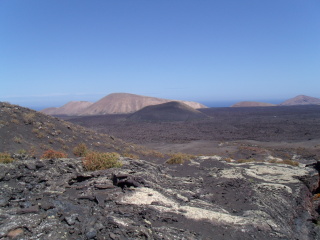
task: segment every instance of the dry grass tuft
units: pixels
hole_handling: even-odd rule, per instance
[[[190,161],[192,159],[196,158],[196,156],[190,154],[178,153],[174,153],[176,154],[171,154],[169,159],[165,162],[168,164],[182,164],[186,161]]]
[[[110,153],[89,152],[88,152],[86,156],[83,160],[83,164],[85,169],[88,171],[102,170],[105,169],[117,167],[121,167],[122,165],[120,161],[119,160],[120,156],[119,154],[114,152]]]
[[[33,123],[36,116],[35,113],[31,112],[27,113],[24,113],[23,115],[23,119],[25,124],[31,124]]]
[[[240,163],[244,163],[255,162],[255,159],[254,158],[251,158],[247,159],[239,159],[235,162]]]
[[[82,143],[78,144],[75,148],[74,146],[73,153],[74,155],[78,157],[85,157],[87,155],[88,151],[88,149],[85,143]]]
[[[14,161],[14,160],[9,153],[0,153],[0,163],[10,163]]]
[[[67,156],[68,155],[62,152],[56,151],[52,149],[48,149],[50,150],[45,151],[43,155],[39,158],[44,159],[51,159],[66,158]]]

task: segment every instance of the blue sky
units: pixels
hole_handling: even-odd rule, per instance
[[[278,102],[302,94],[320,98],[320,0],[270,0],[266,1],[252,0],[129,0],[114,1],[108,0],[0,0],[0,101],[5,101],[37,109],[53,106],[60,106],[69,101],[76,100],[96,101],[108,94],[116,92],[125,92],[164,98],[198,101],[213,106],[221,106],[244,100]]]

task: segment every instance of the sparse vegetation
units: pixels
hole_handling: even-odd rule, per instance
[[[139,156],[135,154],[129,153],[125,153],[121,155],[125,156],[123,157],[127,157],[133,159],[139,159]]]
[[[83,164],[85,169],[89,171],[101,170],[116,167],[121,167],[122,165],[120,161],[119,160],[120,155],[119,154],[114,152],[110,153],[102,153],[91,151],[93,152],[88,152],[86,156],[83,160]]]
[[[299,162],[288,159],[285,159],[283,160],[275,162],[279,164],[284,164],[294,166],[299,166]]]
[[[54,139],[61,144],[65,144],[65,140],[59,137]]]
[[[9,153],[0,153],[0,163],[10,163],[14,161],[14,160]]]
[[[24,149],[20,149],[18,152],[18,154],[27,154],[27,151]]]
[[[253,162],[257,161],[253,158],[248,158],[250,159],[239,159],[235,161],[238,163],[246,163]]]
[[[12,118],[11,123],[17,124],[18,125],[20,123],[18,119],[13,119]]]
[[[37,138],[41,139],[45,137],[45,134],[39,129],[34,128],[33,130],[32,128],[32,132],[36,134]]]
[[[34,112],[30,112],[28,113],[24,113],[23,115],[23,119],[25,124],[32,124],[35,118],[35,114]]]
[[[18,144],[22,143],[22,139],[19,137],[14,137],[13,140],[15,143],[20,143]]]
[[[320,200],[320,193],[318,193],[314,195],[313,198],[314,201]]]
[[[36,146],[31,146],[28,152],[28,153],[31,157],[35,157],[37,154],[37,150]]]
[[[174,153],[176,154],[171,154],[171,156],[166,162],[166,163],[171,164],[182,164],[186,161],[190,161],[192,159],[197,158],[193,155],[181,153]]]
[[[87,155],[88,149],[85,143],[80,143],[80,144],[75,147],[74,146],[73,153],[74,155],[78,157],[85,157]]]
[[[68,155],[62,152],[56,151],[52,149],[48,149],[50,150],[45,151],[43,155],[39,158],[44,159],[51,159],[66,158],[67,156]]]

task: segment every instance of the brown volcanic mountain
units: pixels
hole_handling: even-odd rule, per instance
[[[147,106],[131,115],[128,119],[135,121],[184,121],[200,119],[208,118],[208,116],[201,112],[181,102],[173,101],[157,105]]]
[[[50,108],[42,110],[42,112],[51,115],[62,115],[77,116],[94,115],[117,114],[132,113],[137,111],[147,106],[160,104],[172,101],[167,99],[157,98],[126,93],[115,93],[107,95],[107,96],[92,104],[88,102],[71,102],[67,104],[60,108]],[[197,102],[185,101],[181,101],[177,101],[187,105],[195,109],[201,108],[205,108],[207,107]]]
[[[48,108],[41,110],[41,112],[50,115],[64,115],[73,116],[81,114],[84,110],[93,104],[92,102],[82,101],[71,101],[61,107],[57,108]]]
[[[96,115],[113,114],[132,113],[137,111],[147,106],[160,104],[172,101],[172,100],[157,98],[126,93],[114,93],[108,95],[92,105],[83,111],[80,115]],[[207,108],[203,105],[195,102],[179,101],[184,103],[188,105],[193,108]]]
[[[302,105],[319,105],[320,103],[320,99],[318,98],[303,95],[299,95],[295,97],[287,100],[279,105],[282,106]]]
[[[241,101],[243,102],[239,102],[231,106],[232,107],[262,107],[273,106],[277,106],[274,104],[266,103],[262,102],[248,101]]]

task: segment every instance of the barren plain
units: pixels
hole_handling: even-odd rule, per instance
[[[313,158],[320,159],[320,105],[308,105],[306,106],[256,107],[238,108],[213,108],[201,109],[199,110],[209,116],[209,118],[191,121],[130,121],[130,114],[78,117],[79,118],[68,119],[68,121],[90,128],[94,130],[118,137],[128,142],[144,145],[159,151],[166,152],[183,152],[192,154],[209,155],[217,154],[237,159],[247,159],[252,158],[261,159],[271,154],[284,158],[291,158],[297,155],[302,155],[304,159]]]

